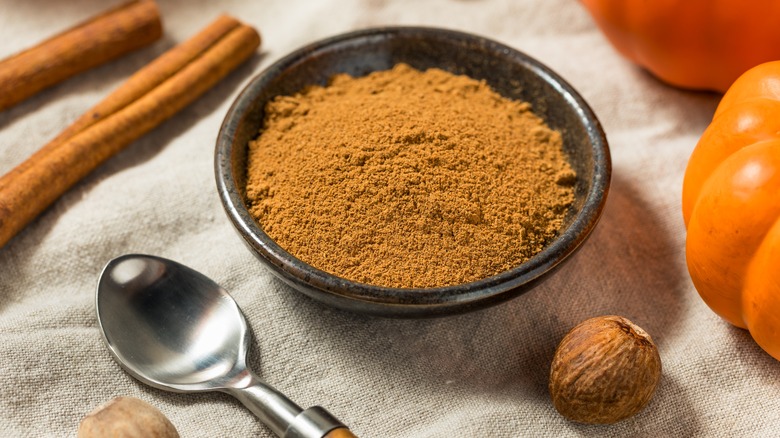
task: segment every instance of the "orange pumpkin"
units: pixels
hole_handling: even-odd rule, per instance
[[[773,357],[780,360],[780,61],[758,65],[740,77],[724,95],[709,126],[700,139],[689,160],[683,186],[683,214],[687,229],[686,253],[688,268],[694,284],[704,301],[719,315],[736,326],[748,329],[758,344]]]
[[[723,92],[746,70],[761,63],[780,59],[780,2],[767,0],[581,0],[612,45],[624,56],[647,69],[661,79],[673,85],[686,88],[712,90]]]

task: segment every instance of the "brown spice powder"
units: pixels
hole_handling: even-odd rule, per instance
[[[293,96],[279,96],[268,104],[261,135],[249,144],[247,196],[252,214],[270,237],[294,256],[322,270],[350,280],[388,287],[421,288],[458,284],[492,276],[528,260],[556,236],[568,207],[573,203],[573,188],[576,178],[563,153],[561,136],[531,112],[530,104],[503,98],[484,83],[436,69],[421,72],[401,63],[388,71],[376,72],[360,79],[338,74],[327,87],[313,86]]]

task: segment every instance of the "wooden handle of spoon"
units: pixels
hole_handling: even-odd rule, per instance
[[[353,434],[352,434],[350,430],[345,427],[341,428],[338,428],[331,431],[322,438],[358,438]]]

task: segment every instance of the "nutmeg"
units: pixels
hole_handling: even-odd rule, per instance
[[[137,398],[119,396],[100,406],[84,417],[79,426],[77,437],[82,438],[114,437],[121,438],[179,438],[179,434],[173,425],[163,413],[151,405]]]
[[[653,396],[661,375],[661,361],[657,348],[649,334],[625,318],[618,316],[603,316],[586,320],[575,327],[562,339],[555,353],[550,371],[549,390],[555,407],[565,418],[578,422],[592,424],[611,424],[634,415],[644,408]]]

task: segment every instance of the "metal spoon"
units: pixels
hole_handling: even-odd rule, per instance
[[[96,302],[98,322],[108,347],[114,358],[127,372],[142,382],[160,389],[176,392],[194,392],[217,391],[225,392],[237,398],[278,436],[285,438],[355,438],[344,425],[319,405],[303,410],[278,391],[262,382],[245,364],[251,338],[245,318],[231,296],[217,284],[199,272],[173,261],[153,256],[132,254],[122,256],[110,261],[103,270],[98,284]]]

